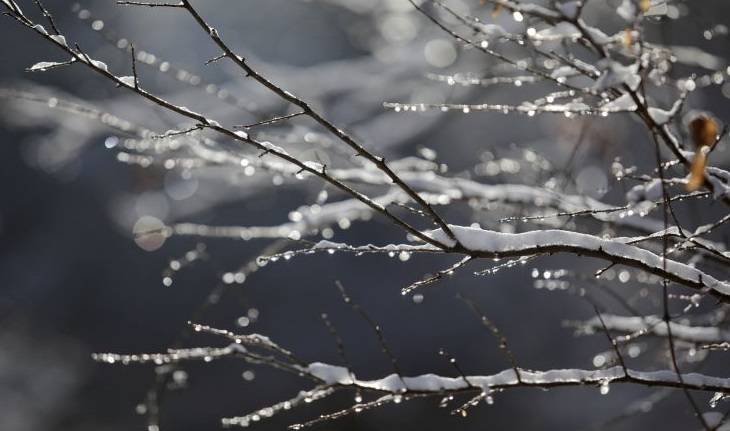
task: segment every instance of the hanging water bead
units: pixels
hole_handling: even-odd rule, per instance
[[[242,373],[242,378],[246,381],[252,381],[255,379],[255,375],[254,371],[250,370],[247,370]]]
[[[454,399],[453,395],[449,395],[444,397],[443,397],[440,402],[439,405],[440,408],[444,408],[447,407],[451,400],[452,401]]]
[[[420,294],[415,294],[412,296],[412,300],[415,304],[419,304],[422,303],[424,299],[424,295]]]
[[[619,272],[618,278],[621,283],[626,283],[630,280],[631,276],[630,272],[627,270],[621,270],[623,271]]]
[[[599,354],[595,356],[594,355],[593,362],[592,360],[594,367],[598,368],[604,366],[606,363],[606,358],[603,354]]]
[[[600,394],[602,395],[606,395],[608,394],[610,390],[610,385],[609,387],[610,382],[609,380],[605,380],[601,383],[600,388]]]

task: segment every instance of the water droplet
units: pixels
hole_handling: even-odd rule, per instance
[[[602,367],[606,362],[606,358],[604,355],[600,354],[595,356],[594,355],[593,362],[594,367]]]
[[[631,276],[630,272],[627,270],[622,270],[621,272],[620,270],[618,277],[620,282],[622,283],[626,283],[630,280]]]

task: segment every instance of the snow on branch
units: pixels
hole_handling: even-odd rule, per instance
[[[602,318],[607,329],[625,333],[649,333],[655,336],[664,337],[668,335],[667,327],[660,316],[625,316],[602,314]],[[730,331],[716,326],[695,326],[670,322],[672,333],[676,339],[693,343],[719,343],[730,342]],[[590,332],[600,331],[602,326],[597,316],[587,321],[575,324],[578,330]]]
[[[688,265],[661,257],[647,250],[628,244],[621,240],[601,238],[591,235],[561,230],[542,230],[512,234],[460,226],[450,226],[462,248],[460,252],[478,257],[501,258],[560,252],[567,252],[606,259],[614,263],[635,267],[670,280],[708,293],[724,301],[730,300],[730,285]],[[440,230],[428,232],[429,236],[453,246],[457,243],[448,241]]]
[[[595,370],[573,369],[558,369],[539,371],[517,368],[518,374],[512,368],[490,375],[465,375],[454,377],[432,374],[405,376],[394,374],[371,380],[362,380],[355,377],[355,372],[347,367],[318,362],[299,365],[271,357],[262,356],[248,350],[245,341],[234,343],[222,348],[206,347],[170,351],[169,353],[124,355],[114,354],[96,354],[95,359],[103,362],[128,364],[152,362],[157,363],[171,363],[194,360],[205,361],[227,357],[239,357],[249,362],[263,364],[308,378],[318,384],[313,389],[301,392],[293,398],[264,407],[243,416],[222,419],[222,424],[246,427],[255,422],[269,418],[278,413],[331,396],[338,389],[356,389],[363,392],[396,397],[387,401],[398,403],[412,399],[430,396],[443,396],[473,393],[482,398],[495,390],[524,387],[549,388],[553,387],[595,385],[601,387],[601,393],[607,393],[610,384],[624,383],[671,388],[684,387],[695,390],[730,394],[730,380],[696,373],[688,373],[679,377],[671,370],[641,371],[618,366]],[[364,411],[369,405],[360,401],[343,414],[321,415],[329,419],[335,419],[352,413]],[[294,424],[289,428],[300,429],[302,424]],[[372,408],[384,404],[380,398]]]

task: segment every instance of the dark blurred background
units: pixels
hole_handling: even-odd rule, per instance
[[[162,273],[170,261],[197,247],[198,239],[173,237],[157,250],[145,251],[134,242],[129,221],[148,214],[166,221],[187,221],[223,225],[267,225],[286,221],[286,213],[314,200],[320,187],[293,189],[260,188],[217,174],[188,199],[202,199],[205,204],[180,202],[165,194],[165,172],[121,164],[104,143],[113,133],[88,121],[63,117],[64,133],[53,122],[17,120],[30,109],[22,101],[3,101],[0,148],[0,430],[144,430],[144,418],[135,411],[155,377],[152,366],[111,366],[92,362],[91,352],[160,352],[173,344],[222,275],[255,257],[266,244],[262,241],[206,240],[208,258],[180,271],[170,288],[162,285]],[[398,291],[424,273],[454,263],[447,259],[416,256],[405,262],[383,256],[310,256],[267,266],[227,292],[200,317],[200,322],[223,328],[264,333],[309,361],[339,362],[336,347],[319,316],[326,311],[340,332],[359,378],[376,378],[392,371],[368,325],[341,300],[333,282],[338,279],[381,326],[403,369],[410,375],[431,372],[456,375],[454,368],[436,352],[443,348],[456,357],[466,373],[493,373],[509,367],[490,335],[455,295],[459,291],[474,299],[505,333],[521,366],[534,369],[589,367],[595,353],[609,349],[603,337],[577,337],[561,321],[590,317],[593,311],[585,301],[567,294],[534,289],[531,268],[598,267],[598,262],[555,256],[488,277],[475,277],[468,270],[424,291],[421,304]],[[450,96],[422,76],[429,71],[457,70],[424,59],[424,44],[442,37],[402,0],[331,2],[280,0],[218,1],[199,2],[202,11],[223,34],[295,93],[317,98],[317,76],[366,63],[373,69],[319,102],[340,125],[355,128],[369,145],[392,157],[412,154],[424,146],[433,148],[454,173],[467,172],[483,151],[508,154],[516,148],[532,148],[558,166],[566,160],[580,126],[577,122],[548,116],[532,121],[495,114],[433,116],[392,114],[377,121],[359,117],[353,106],[382,115],[380,102],[392,99],[392,87],[411,94],[412,99]],[[596,387],[541,390],[516,389],[495,395],[495,405],[474,407],[467,418],[455,417],[431,398],[388,407],[319,426],[327,430],[388,429],[586,429],[616,415],[634,399],[651,393],[650,389],[615,385],[603,396]],[[181,11],[120,8],[111,1],[88,1],[76,7],[70,1],[45,1],[61,28],[86,50],[124,72],[129,60],[100,35],[125,37],[191,71],[205,71],[205,79],[236,92],[241,79],[229,65],[204,68],[202,62],[217,54],[205,37]],[[170,430],[217,430],[220,417],[241,415],[295,395],[309,383],[279,372],[233,360],[205,364],[186,364],[186,387],[169,391],[163,401],[162,426]],[[0,86],[20,88],[74,97],[162,132],[175,123],[152,108],[76,66],[42,74],[27,74],[24,69],[39,61],[60,58],[46,43],[5,17],[0,25]],[[627,157],[631,163],[651,163],[649,138],[628,118],[597,121],[577,165],[607,172],[614,157],[636,147]],[[703,0],[692,25],[654,24],[670,42],[688,45],[703,43],[718,56],[727,56],[727,36],[706,40],[702,32],[726,20],[730,7],[726,2]],[[647,413],[617,424],[613,429],[693,429],[696,425],[685,399],[677,392]],[[276,429],[349,405],[354,394],[344,393],[255,425],[262,429]],[[402,234],[378,217],[371,223],[358,223],[334,236],[360,243],[382,244],[402,240]],[[727,116],[727,84],[692,96],[691,104],[711,109],[720,119]],[[143,69],[145,84],[194,104],[198,100],[176,82]],[[464,93],[466,100],[509,100],[510,89],[490,89],[486,92]],[[185,341],[188,346],[217,344],[221,341],[201,336]],[[487,182],[520,181],[518,176],[483,179]],[[256,316],[245,329],[239,327],[240,316]],[[621,196],[611,185],[606,201]],[[103,30],[91,29],[96,19],[103,21]],[[467,222],[455,209],[448,216]],[[217,192],[206,202],[205,190]],[[94,16],[79,19],[84,9]],[[221,102],[199,101],[206,107]]]

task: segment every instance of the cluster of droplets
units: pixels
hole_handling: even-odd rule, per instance
[[[576,116],[599,116],[603,117],[607,116],[610,112],[592,108],[583,102],[580,97],[569,102],[561,104],[555,104],[553,103],[542,105],[535,102],[526,102],[520,105],[496,104],[449,104],[427,103],[407,103],[387,102],[382,105],[387,109],[391,109],[395,112],[423,112],[437,110],[443,112],[461,112],[465,114],[476,112],[496,112],[506,114],[516,113],[525,115],[531,117],[539,113],[544,113],[561,114],[568,118],[572,118]]]
[[[120,138],[113,136],[106,139],[104,144],[107,149],[117,149],[148,153],[163,154],[181,149],[185,145],[181,137],[190,136],[195,136],[198,130],[182,130],[171,130],[158,135],[147,132],[143,138]]]
[[[593,367],[600,368],[615,365],[619,358],[617,357],[615,352],[612,350],[599,353],[595,355],[592,360]],[[641,355],[642,351],[644,350],[644,346],[639,343],[630,343],[620,346],[625,355],[631,358],[636,358]],[[584,334],[589,331],[593,332],[595,329],[591,327],[584,330]]]
[[[199,157],[187,157],[170,154],[178,152],[187,145],[183,138],[193,136],[196,132],[191,130],[172,135],[154,135],[148,132],[144,132],[144,138],[121,138],[117,136],[109,136],[104,141],[105,148],[116,151],[116,157],[119,162],[136,165],[145,168],[154,166],[169,170],[177,169],[190,170],[205,166],[206,161]]]
[[[268,407],[263,408],[244,416],[221,419],[223,427],[229,427],[233,426],[248,427],[253,423],[259,422],[264,419],[270,418],[278,413],[290,410],[295,406],[301,403],[308,403],[325,397],[329,395],[333,392],[332,388],[319,388],[308,391],[301,391],[298,396],[292,399],[277,403]]]
[[[536,289],[559,290],[567,290],[571,285],[569,281],[563,279],[563,278],[573,276],[573,272],[565,269],[547,270],[540,270],[537,268],[532,268],[531,275],[534,280],[533,284]]]
[[[479,271],[475,272],[475,275],[493,275],[503,269],[509,269],[513,268],[517,266],[525,265],[528,261],[532,259],[532,256],[522,256],[515,259],[511,259],[498,265]],[[494,260],[499,260],[498,258]]]
[[[622,269],[618,270],[611,268],[609,268],[602,271],[600,271],[596,274],[596,278],[612,281],[616,280],[623,284],[628,283],[633,280],[641,284],[652,285],[657,285],[662,283],[662,277],[652,274],[648,274],[643,271],[628,269]]]
[[[288,261],[297,256],[314,254],[316,250],[307,249],[302,250],[290,250],[285,252],[272,255],[268,256],[259,256],[256,258],[256,262],[259,267],[263,267],[270,263],[275,263],[282,259],[285,261]],[[327,252],[329,254],[334,254],[335,250],[333,249],[328,249]]]
[[[215,84],[204,82],[201,76],[177,66],[155,54],[141,49],[135,49],[135,59],[138,63],[152,67],[158,72],[169,76],[177,81],[193,87],[200,87],[207,93],[228,104],[247,111],[255,111],[258,107],[253,103],[238,98],[229,91]],[[101,35],[105,40],[118,49],[131,55],[133,42],[126,38],[119,37],[105,25],[104,21],[93,16],[90,10],[84,8],[78,3],[74,3],[71,9],[81,21],[88,22],[91,29]]]
[[[153,363],[156,365],[170,364],[179,362],[183,360],[197,359],[201,359],[206,362],[210,362],[214,359],[231,355],[234,350],[230,347],[218,348],[200,347],[199,348],[181,349],[171,349],[166,353],[152,353],[130,354],[98,353],[91,356],[96,361],[112,364],[117,364],[128,365],[134,363]]]
[[[117,161],[127,164],[134,165],[144,168],[147,168],[153,165],[155,160],[153,157],[123,152],[119,152],[117,155]]]
[[[480,176],[497,176],[503,174],[513,175],[520,173],[522,167],[519,160],[508,158],[495,159],[490,160],[486,160],[474,166],[474,173]]]
[[[168,267],[163,270],[162,277],[162,284],[167,287],[171,286],[173,284],[175,275],[177,272],[199,260],[207,257],[205,244],[199,242],[193,250],[190,250],[184,254],[181,258],[173,259],[168,263]]]
[[[450,394],[445,396],[440,400],[439,405],[440,408],[444,408],[448,407],[450,403],[454,400],[454,395]]]
[[[241,316],[236,319],[236,325],[242,328],[247,327],[258,320],[260,316],[260,311],[255,308],[249,308],[244,316]]]
[[[233,272],[228,272],[224,273],[221,277],[221,281],[225,284],[243,284],[246,279],[246,275],[244,271],[241,270]]]
[[[484,176],[491,177],[501,175],[519,175],[519,180],[524,183],[537,182],[544,178],[546,174],[554,170],[551,162],[531,149],[522,148],[512,143],[507,150],[499,150],[503,154],[507,151],[510,157],[503,155],[499,158],[494,152],[489,150],[482,152],[479,156],[480,162],[474,166],[473,171],[477,176]],[[483,199],[473,199],[476,206],[484,205]],[[540,206],[544,204],[541,199],[535,201],[535,205]],[[499,221],[511,220],[509,221],[519,220],[519,216]],[[497,208],[492,209],[497,209],[504,204],[498,202]]]
[[[405,398],[399,394],[389,394],[370,402],[364,403],[358,402],[350,407],[350,408],[329,414],[321,414],[317,419],[304,423],[299,423],[291,425],[287,428],[294,430],[300,430],[319,422],[330,421],[353,413],[358,414],[368,409],[374,409],[385,405],[389,403],[400,404]]]
[[[675,295],[673,296],[669,295],[670,298],[677,298],[684,301],[687,301],[687,304],[683,310],[683,313],[687,313],[693,308],[699,308],[703,297],[700,293],[697,293],[689,295]]]
[[[487,388],[488,389],[483,390],[476,396],[472,398],[454,411],[453,413],[461,415],[463,417],[468,417],[468,409],[476,406],[483,400],[487,405],[491,405],[494,403],[493,392],[491,389]]]
[[[468,73],[457,73],[452,75],[428,74],[426,78],[439,82],[443,82],[450,86],[456,85],[465,86],[490,86],[500,84],[511,84],[517,87],[521,86],[525,83],[530,83],[539,82],[541,78],[534,76],[510,76],[488,77],[481,77]]]
[[[407,262],[412,257],[412,251],[399,249],[395,246],[383,248],[378,248],[372,245],[357,247],[339,243],[334,243],[326,240],[322,240],[309,249],[291,250],[267,256],[259,256],[256,261],[259,266],[264,266],[270,263],[275,263],[282,259],[286,261],[290,260],[294,257],[305,255],[311,255],[320,252],[324,252],[330,255],[334,255],[337,251],[351,253],[357,256],[361,256],[365,254],[383,254],[391,258],[396,258],[401,262]]]

